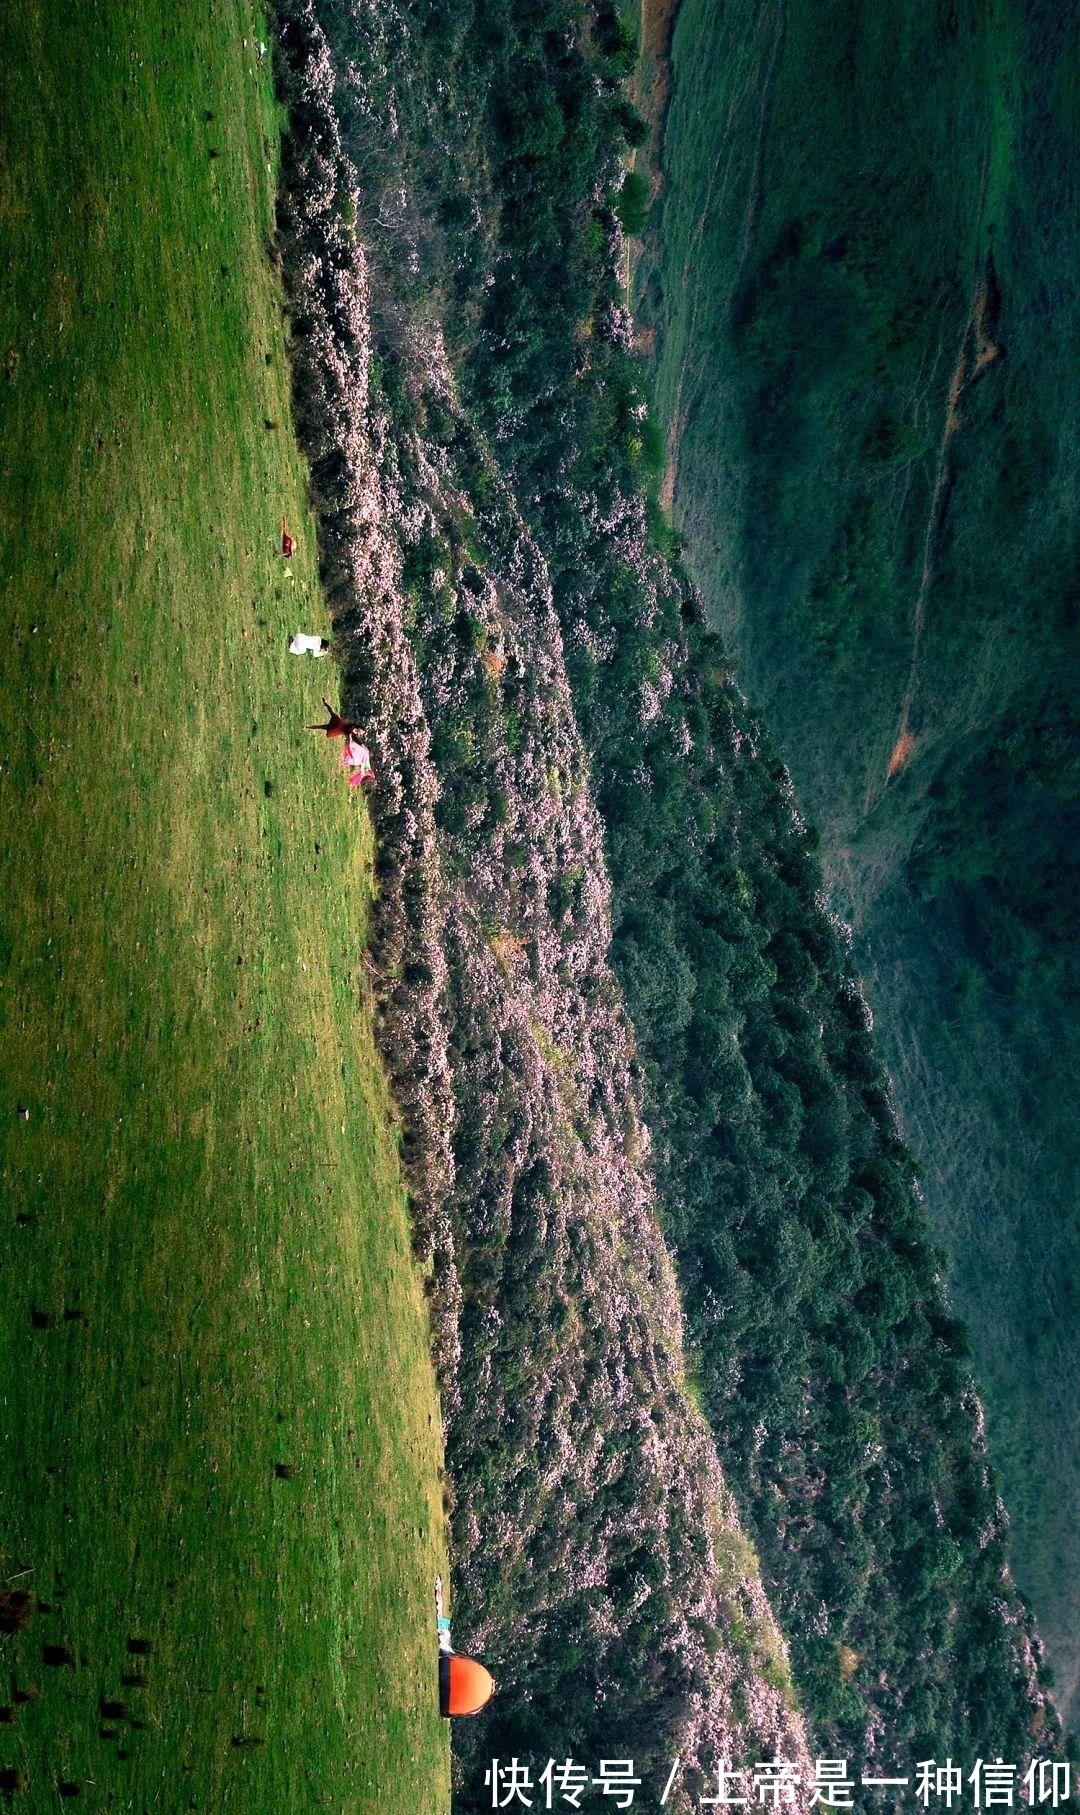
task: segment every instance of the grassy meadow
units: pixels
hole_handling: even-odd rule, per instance
[[[436,1705],[431,1584],[444,1559],[440,1416],[388,1105],[361,999],[372,838],[365,804],[344,786],[331,746],[304,730],[338,688],[332,665],[287,654],[294,630],[325,630],[303,471],[293,443],[281,299],[267,255],[279,131],[264,21],[242,0],[48,7],[31,0],[9,16],[0,85],[0,590],[0,1265],[0,1590],[31,1595],[28,1623],[0,1638],[0,1772],[16,1806],[41,1811],[80,1790],[83,1808],[380,1810],[448,1807],[450,1751]],[[278,554],[282,513],[299,535],[295,560]]]

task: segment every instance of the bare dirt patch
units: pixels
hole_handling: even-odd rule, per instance
[[[994,338],[1001,301],[992,255],[988,255],[978,279],[949,384],[934,484],[924,540],[920,585],[913,612],[911,661],[895,739],[886,767],[885,784],[904,768],[917,744],[908,726],[918,687],[920,662],[927,607],[935,576],[935,555],[951,492],[950,443],[964,420],[960,407],[965,392],[1002,356],[1003,349]]]
[[[886,779],[889,780],[906,766],[917,745],[917,740],[906,728],[897,739],[890,755],[887,767]]]
[[[649,137],[635,155],[634,167],[648,177],[651,197],[654,201],[663,187],[662,140],[672,83],[671,46],[680,0],[642,0],[640,19],[640,54],[635,86],[635,104],[649,127]]]

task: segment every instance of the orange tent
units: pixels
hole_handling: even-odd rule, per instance
[[[451,1652],[441,1652],[439,1658],[440,1713],[445,1717],[465,1716],[476,1713],[488,1703],[495,1691],[495,1682],[486,1668],[474,1660]]]

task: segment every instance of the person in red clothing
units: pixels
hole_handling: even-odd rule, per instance
[[[328,738],[341,737],[349,740],[359,736],[359,727],[339,714],[324,697],[322,702],[329,715],[328,723],[307,726],[309,730],[324,733]]]
[[[287,559],[292,556],[295,548],[295,539],[288,531],[286,518],[283,516],[281,523],[281,548],[282,556]]]

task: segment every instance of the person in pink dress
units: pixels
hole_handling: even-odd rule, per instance
[[[366,782],[375,779],[375,773],[371,763],[370,752],[367,746],[360,742],[354,735],[350,735],[346,740],[342,756],[342,767],[349,772],[348,777],[349,785],[355,787],[363,786]]]

